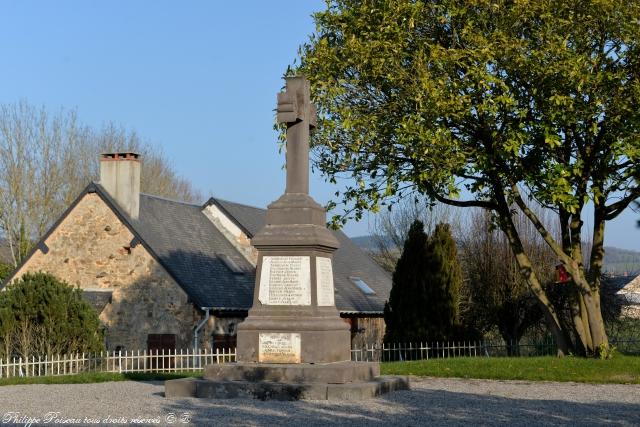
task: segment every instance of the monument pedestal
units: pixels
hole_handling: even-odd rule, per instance
[[[300,317],[284,316],[261,316],[255,315],[241,323],[242,328],[238,330],[237,360],[245,362],[306,363],[326,363],[350,360],[350,332],[345,323],[342,319],[317,316]],[[308,343],[313,345],[301,345]]]
[[[302,77],[287,78],[287,90],[278,95],[277,121],[287,124],[287,180],[285,193],[268,207],[265,227],[252,238],[252,244],[258,251],[258,256],[253,305],[246,320],[238,325],[236,363],[206,366],[203,379],[186,379],[166,381],[165,396],[170,397],[235,398],[242,397],[285,400],[300,399],[334,399],[349,400],[373,397],[389,391],[409,388],[408,379],[401,377],[380,377],[378,363],[351,362],[350,328],[336,310],[332,263],[332,254],[339,246],[337,239],[326,227],[326,211],[308,195],[309,179],[309,129],[315,125],[315,108],[311,102],[308,82]]]
[[[203,379],[191,378],[166,381],[165,386],[165,396],[171,398],[190,397],[220,399],[239,398],[248,398],[264,400],[359,400],[371,398],[392,391],[409,389],[408,377],[379,376],[379,363],[357,362],[343,362],[312,364],[262,364],[237,362],[227,364],[207,365]]]

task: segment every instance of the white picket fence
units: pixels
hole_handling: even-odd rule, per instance
[[[235,349],[204,349],[198,350],[190,349],[184,350],[157,351],[134,351],[104,352],[97,354],[80,354],[33,357],[27,359],[19,358],[8,360],[0,360],[0,378],[67,375],[90,372],[135,373],[198,371],[208,364],[234,362],[236,357]]]
[[[167,351],[138,351],[104,352],[97,354],[85,354],[59,355],[25,359],[15,358],[9,361],[0,359],[0,378],[19,377],[54,376],[94,372],[127,373],[138,373],[200,371],[208,364],[236,362],[236,349],[197,349]],[[503,341],[465,341],[459,342],[413,343],[375,345],[351,349],[352,361],[399,361],[459,357],[468,357],[535,356],[555,354],[555,345],[551,341],[521,343],[508,345]],[[640,339],[615,339],[610,340],[623,354],[640,354]]]

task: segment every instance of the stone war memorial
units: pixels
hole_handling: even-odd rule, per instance
[[[326,210],[309,196],[309,132],[316,124],[316,110],[310,99],[309,83],[303,76],[286,77],[286,91],[278,94],[277,122],[286,124],[286,189],[282,196],[268,206],[266,226],[252,239],[252,245],[259,251],[253,305],[245,321],[238,325],[236,363],[211,364],[205,367],[203,378],[190,378],[166,381],[165,397],[249,398],[287,400],[304,399],[329,400],[354,400],[372,397],[394,390],[409,389],[408,378],[380,376],[379,364],[374,362],[352,362],[350,355],[350,332],[348,324],[341,319],[336,308],[331,255],[340,245],[326,226]]]

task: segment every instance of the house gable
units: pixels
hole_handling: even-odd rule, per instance
[[[203,207],[202,212],[218,229],[229,241],[245,258],[254,268],[257,264],[258,253],[256,249],[251,245],[248,233],[240,224],[213,199],[210,199]]]
[[[36,248],[14,274],[12,278],[19,277],[29,271],[43,271],[48,272],[88,292],[111,291],[111,298],[99,315],[107,330],[107,343],[109,348],[145,349],[148,334],[176,334],[182,346],[187,345],[191,335],[191,327],[199,316],[187,294],[139,239],[129,225],[116,213],[100,193],[86,190],[44,237]]]

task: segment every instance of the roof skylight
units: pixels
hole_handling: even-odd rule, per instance
[[[350,279],[355,286],[362,292],[366,295],[375,295],[376,293],[372,288],[368,286],[366,282],[364,282],[361,278],[357,277],[350,277]]]

